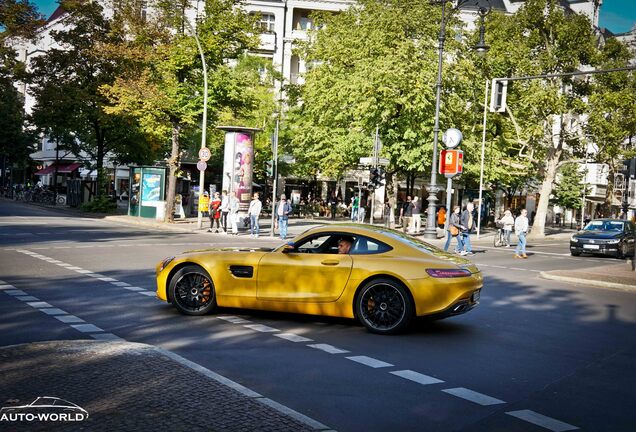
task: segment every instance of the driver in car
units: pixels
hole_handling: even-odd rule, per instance
[[[354,241],[353,238],[349,237],[343,237],[338,240],[338,254],[349,254],[349,253]]]

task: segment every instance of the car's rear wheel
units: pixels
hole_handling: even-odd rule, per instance
[[[411,298],[404,287],[399,283],[391,279],[379,278],[367,282],[359,291],[355,301],[356,316],[370,332],[380,334],[393,334],[398,333],[406,329],[414,316],[414,306]]]
[[[170,293],[175,307],[182,313],[188,315],[203,315],[211,311],[216,305],[215,292],[214,285],[209,275],[203,268],[194,265],[190,265],[180,269],[172,278],[169,285]]]

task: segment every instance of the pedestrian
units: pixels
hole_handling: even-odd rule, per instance
[[[461,242],[461,236],[459,235],[461,230],[460,215],[460,206],[455,206],[453,210],[449,219],[449,224],[447,232],[447,239],[444,248],[447,252],[450,245],[453,237],[457,239],[457,245],[454,252],[460,254],[463,250],[463,245]]]
[[[475,220],[473,212],[474,206],[472,202],[468,202],[465,209],[461,214],[460,220],[461,228],[460,236],[463,249],[460,253],[462,255],[473,255],[472,248],[470,240],[470,235],[474,228]]]
[[[330,195],[329,202],[330,207],[331,211],[331,219],[335,221],[336,216],[337,208],[338,201],[336,196],[335,191],[332,191]]]
[[[402,229],[405,234],[410,227],[412,216],[411,196],[407,196],[407,199],[405,203],[403,203],[400,213],[400,218],[402,221]]]
[[[415,235],[419,235],[421,227],[421,203],[418,196],[414,196],[411,203],[412,209],[412,231]]]
[[[510,210],[505,210],[504,215],[498,222],[501,224],[504,234],[504,240],[507,248],[511,246],[511,234],[514,228],[515,220]]]
[[[238,212],[240,207],[238,197],[237,199],[236,194],[233,190],[230,194],[228,201],[228,215],[229,221],[231,225],[233,235],[238,235]]]
[[[207,232],[212,232],[215,228],[215,224],[217,229],[213,232],[218,233],[220,228],[220,224],[221,210],[220,212],[221,201],[219,192],[215,192],[213,197],[210,202],[209,209],[210,227]]]
[[[286,199],[286,195],[282,194],[277,208],[277,212],[279,229],[280,238],[285,239],[287,235],[288,223],[289,214],[291,213],[292,209],[290,204]]]
[[[250,236],[253,237],[258,238],[259,234],[259,218],[262,208],[262,204],[259,198],[259,193],[254,193],[253,198],[251,202],[248,210],[248,214],[250,218]]]
[[[359,200],[357,196],[351,198],[351,222],[357,222],[359,204]]]
[[[443,207],[439,209],[437,216],[437,223],[439,228],[444,229],[446,221],[446,208]]]
[[[228,230],[227,229],[228,218],[229,208],[229,198],[227,194],[227,190],[222,190],[222,196],[220,208],[221,214],[221,226],[224,234],[227,234]]]
[[[519,240],[515,252],[514,258],[518,258],[527,259],[528,257],[526,254],[526,237],[529,227],[529,221],[527,215],[527,209],[522,209],[520,215],[516,218],[514,226],[515,232]]]

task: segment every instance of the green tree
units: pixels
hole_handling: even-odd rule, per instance
[[[583,182],[583,177],[586,173],[579,170],[580,165],[576,163],[569,163],[562,166],[559,172],[559,175],[555,183],[554,194],[555,198],[554,202],[566,209],[580,209],[582,206],[582,199],[585,186]]]
[[[196,25],[189,24],[187,14],[194,10],[189,0],[180,0],[176,2],[160,0],[153,4],[152,13],[144,14],[141,10],[141,2],[133,0],[122,0],[115,12],[115,19],[119,24],[117,31],[122,35],[117,43],[107,47],[110,54],[119,63],[126,65],[126,71],[112,84],[102,85],[102,92],[109,98],[111,106],[107,112],[134,116],[145,133],[159,143],[170,142],[167,160],[169,171],[166,214],[166,220],[173,221],[173,215],[177,173],[183,148],[182,137],[196,127],[202,113],[203,101],[202,83],[203,79],[202,66],[192,28],[196,26],[196,35],[200,41],[206,62],[209,82],[208,101],[208,123],[214,123],[221,109],[228,107],[238,110],[252,103],[241,87],[242,82],[234,72],[228,61],[239,58],[247,49],[257,46],[257,38],[253,33],[254,19],[239,8],[240,2],[233,0],[206,0],[203,5],[203,13],[197,17]]]
[[[58,45],[32,61],[32,72],[30,76],[31,90],[36,100],[32,114],[32,120],[39,129],[57,142],[63,150],[72,151],[78,158],[85,152],[88,161],[94,161],[98,173],[97,182],[97,194],[102,195],[105,190],[105,178],[104,161],[110,151],[121,159],[143,161],[148,155],[148,145],[134,123],[124,115],[114,115],[104,112],[109,100],[101,94],[100,87],[113,82],[121,71],[120,66],[102,54],[101,46],[114,43],[118,36],[112,32],[112,22],[106,17],[100,3],[77,0],[63,0],[61,6],[67,13],[63,18],[64,30],[52,31],[52,37]]]
[[[487,36],[490,47],[487,63],[488,75],[500,77],[566,73],[575,71],[586,65],[593,65],[597,49],[592,26],[587,17],[577,14],[566,14],[559,0],[527,0],[517,13],[510,17],[499,14],[493,14]],[[537,207],[532,232],[532,236],[543,236],[549,200],[559,168],[580,154],[583,141],[577,128],[569,126],[575,124],[584,108],[585,89],[571,84],[571,80],[560,78],[538,80],[516,81],[508,90],[508,116],[503,124],[504,128],[515,134],[519,150],[518,159],[525,159],[531,164],[541,183],[539,189],[540,197]]]

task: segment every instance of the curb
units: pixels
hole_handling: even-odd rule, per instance
[[[545,279],[571,283],[582,285],[598,287],[603,288],[607,288],[616,289],[624,291],[632,291],[636,292],[636,285],[631,285],[613,282],[609,282],[600,280],[587,279],[583,279],[574,277],[557,275],[552,274],[548,271],[544,271],[539,274],[539,276]]]

